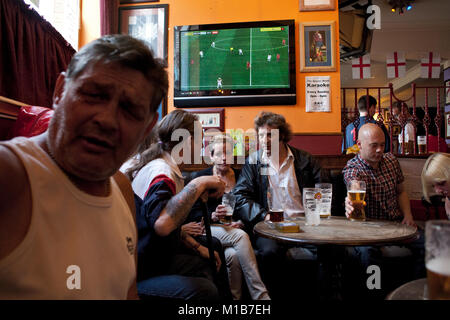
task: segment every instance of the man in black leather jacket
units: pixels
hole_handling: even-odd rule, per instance
[[[255,128],[257,132],[260,150],[250,155],[242,169],[241,174],[233,192],[236,196],[235,218],[240,219],[244,222],[246,230],[251,237],[260,263],[261,274],[266,285],[274,290],[278,281],[275,277],[284,271],[282,266],[285,260],[287,248],[279,244],[274,240],[253,235],[253,228],[256,223],[269,219],[267,200],[267,188],[275,181],[281,177],[282,181],[288,180],[287,185],[287,196],[292,207],[302,203],[301,196],[304,187],[314,187],[315,183],[321,182],[321,168],[312,155],[304,151],[292,147],[287,144],[292,135],[290,127],[283,116],[269,112],[261,112],[255,119]],[[274,142],[278,142],[279,148],[273,148],[271,132],[276,133],[270,129],[278,129],[278,139]],[[279,166],[268,160],[277,151]],[[271,169],[273,175],[269,178],[268,174]]]

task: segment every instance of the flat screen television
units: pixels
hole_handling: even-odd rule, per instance
[[[295,20],[290,20],[267,21],[178,26],[174,27],[174,107],[183,107],[247,106],[258,105],[291,105],[296,104],[295,31]]]

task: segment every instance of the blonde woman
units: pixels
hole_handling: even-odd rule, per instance
[[[242,297],[242,288],[243,278],[245,279],[250,295],[253,300],[269,300],[270,298],[265,285],[261,279],[257,264],[256,258],[248,234],[241,228],[245,225],[240,221],[232,221],[230,225],[215,225],[211,226],[212,235],[220,241],[225,251],[225,256],[227,265],[230,288],[234,300],[240,300]],[[234,142],[229,135],[216,135],[210,143],[209,146],[213,166],[198,172],[193,175],[193,179],[204,176],[216,176],[225,182],[225,193],[232,192],[238,178],[240,171],[234,169],[230,166],[229,161],[233,156],[233,148]],[[218,222],[220,217],[225,215],[226,211],[221,198],[209,198],[207,204],[209,213],[213,222]],[[197,203],[193,208],[187,220],[188,221],[198,221],[202,218],[201,208]]]
[[[423,191],[424,196],[427,201],[430,201],[430,195],[435,194],[441,195],[445,197],[445,206],[446,214],[450,220],[450,195],[449,191],[450,185],[450,153],[435,153],[429,157],[424,165],[421,177],[422,181]]]

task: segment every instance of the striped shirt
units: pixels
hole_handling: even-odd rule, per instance
[[[347,164],[343,170],[344,180],[346,184],[353,179],[361,180],[366,182],[366,200],[367,205],[365,209],[366,217],[372,219],[395,220],[400,220],[404,217],[399,207],[398,194],[398,186],[405,180],[398,161],[392,153],[385,153],[377,169],[373,168],[363,159],[358,155],[348,161]]]

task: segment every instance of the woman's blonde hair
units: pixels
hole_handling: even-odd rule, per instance
[[[214,135],[209,144],[211,155],[212,156],[214,155],[214,151],[215,145],[221,143],[219,144],[225,143],[230,144],[233,149],[234,145],[234,141],[229,134],[216,134],[218,135]]]
[[[427,160],[424,165],[421,176],[423,190],[423,194],[425,199],[430,202],[429,196],[434,193],[433,184],[445,182],[450,183],[450,153],[433,153]]]

